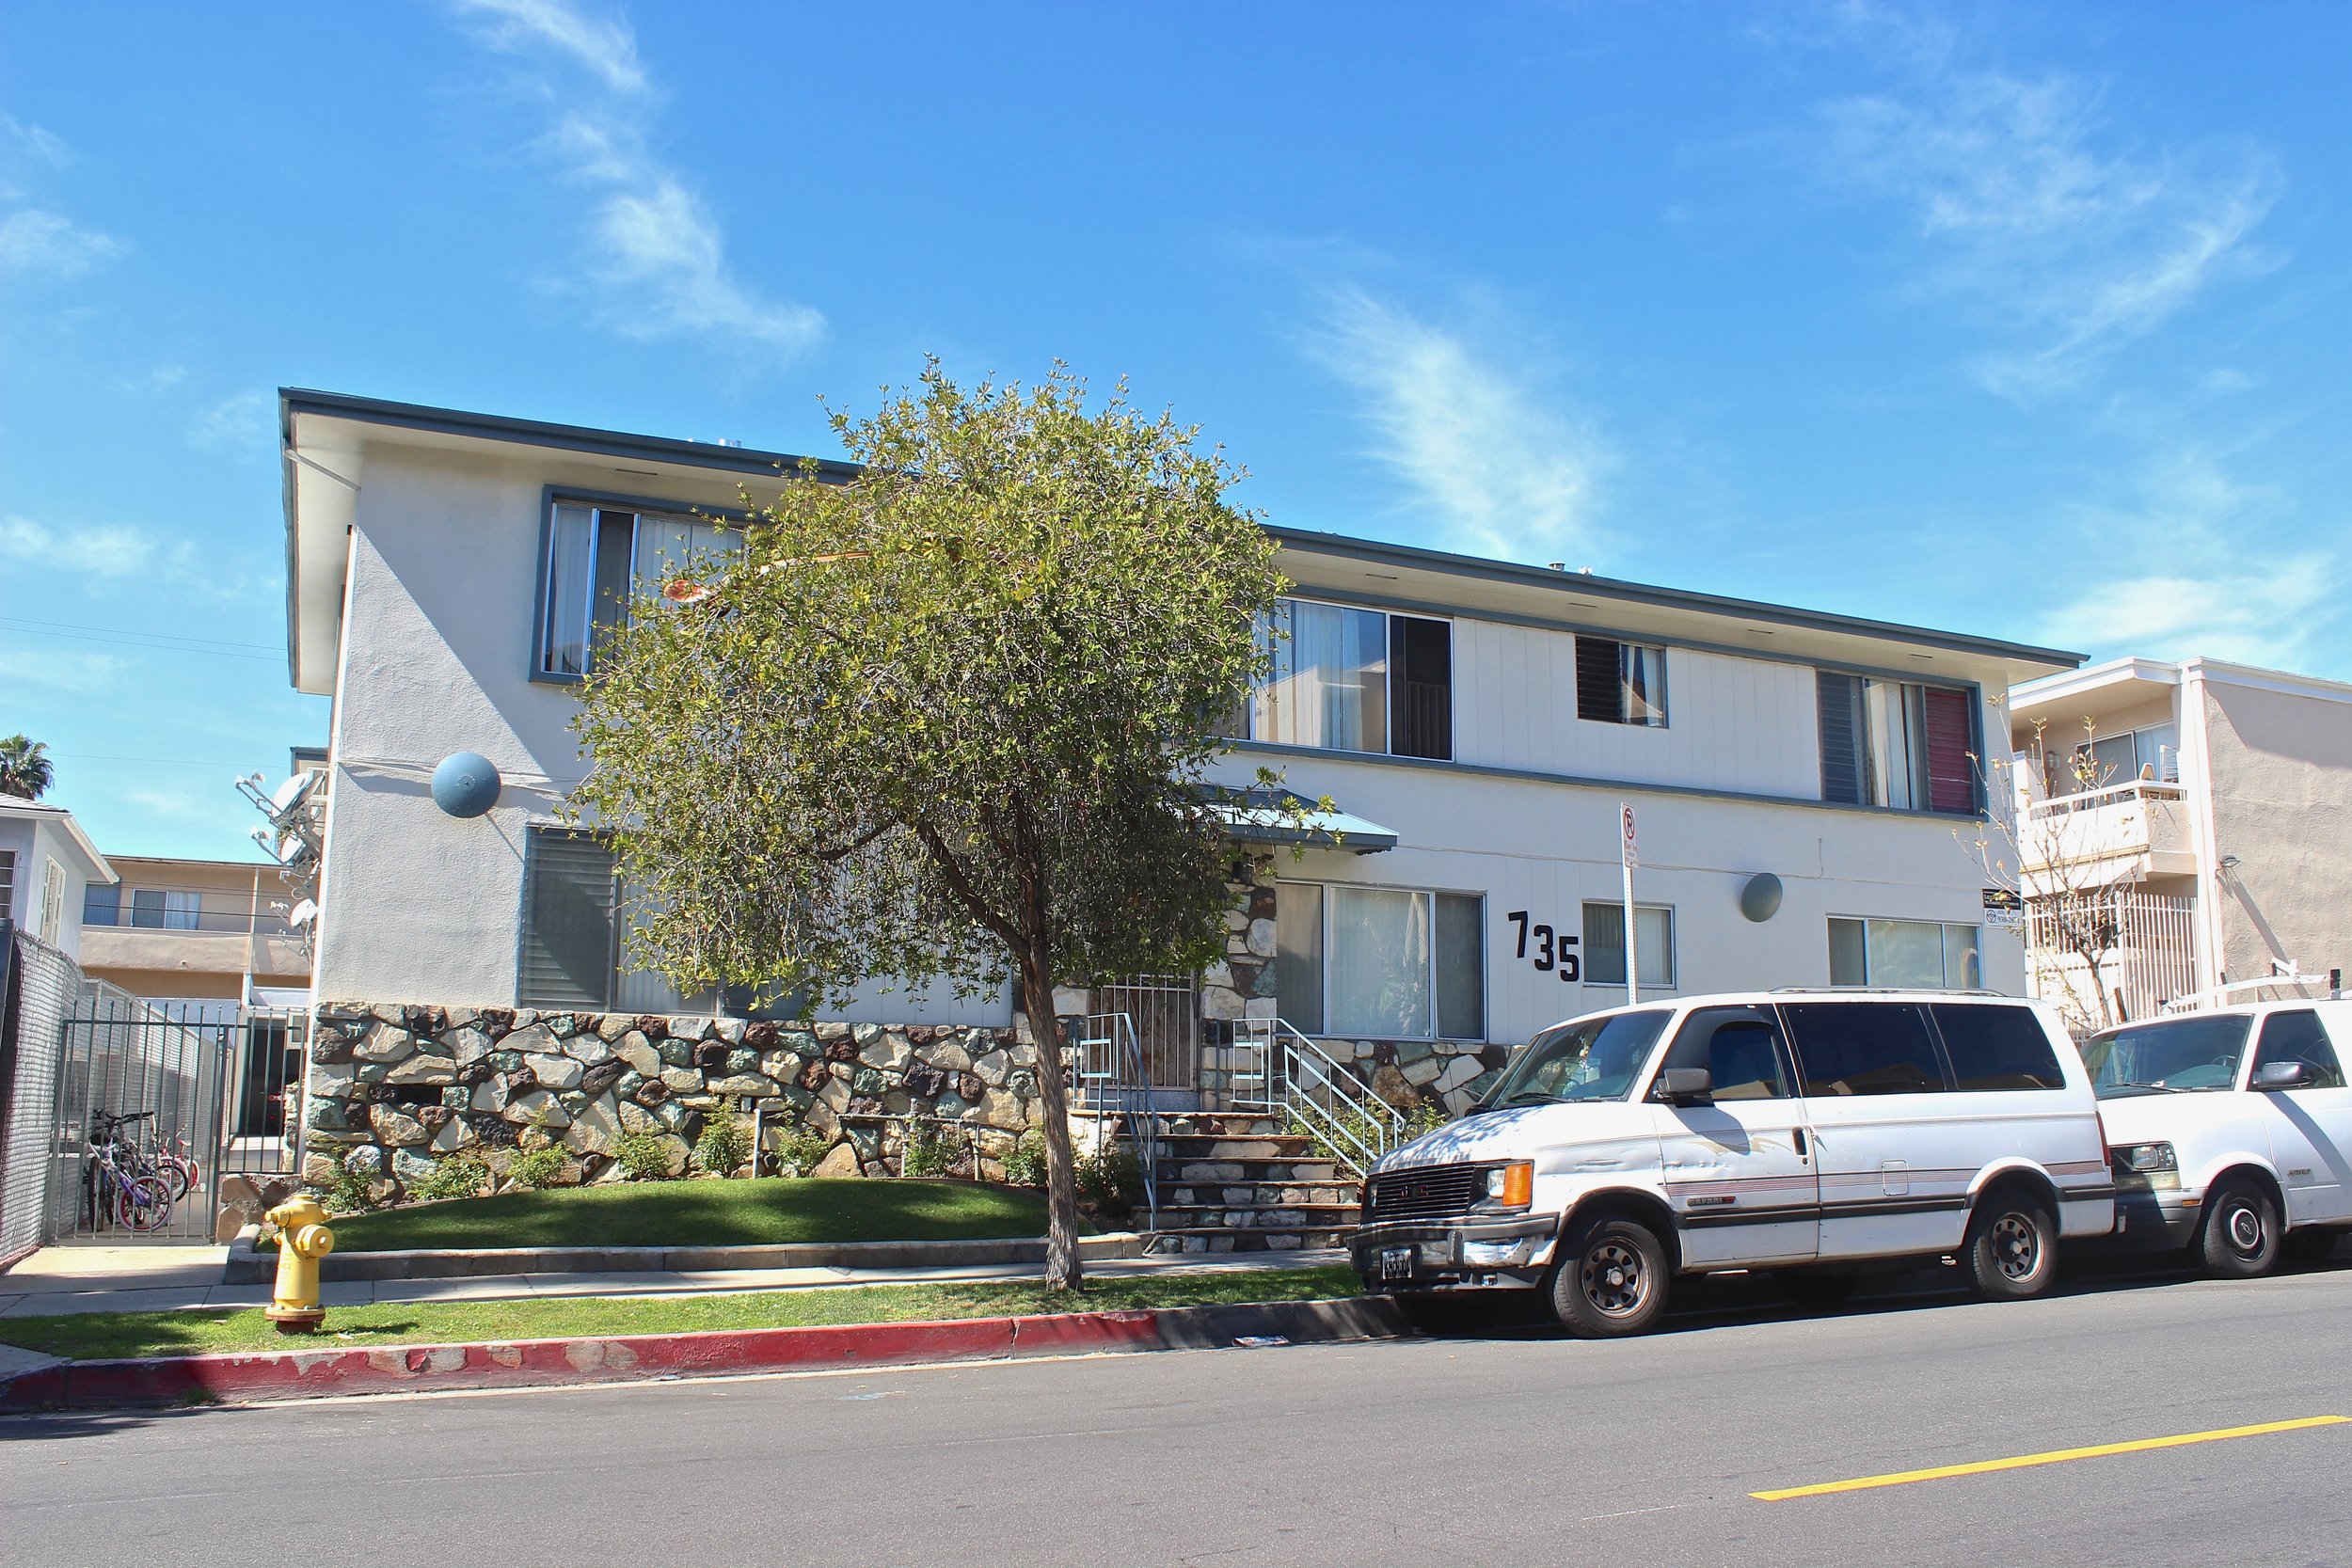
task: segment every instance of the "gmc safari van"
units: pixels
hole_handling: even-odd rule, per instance
[[[2214,1274],[2245,1277],[2266,1274],[2282,1257],[2306,1259],[2327,1256],[2352,1222],[2352,1099],[2339,1053],[2352,1050],[2352,1002],[2298,1000],[2226,1006],[2146,1020],[2094,1034],[2082,1047],[2106,1124],[2119,1195],[2120,1244],[2130,1249],[2183,1249]]]
[[[1536,1288],[1567,1330],[1592,1338],[1640,1333],[1658,1321],[1675,1275],[1730,1270],[1775,1270],[1801,1299],[1832,1299],[1851,1289],[1856,1266],[1883,1259],[1955,1255],[1979,1291],[1994,1297],[2033,1297],[2053,1283],[2061,1239],[2105,1235],[2113,1227],[2115,1196],[2090,1079],[2055,1013],[2039,1003],[1948,992],[1822,990],[1718,994],[1589,1015],[1547,1029],[1515,1053],[1483,1101],[1462,1119],[1390,1153],[1373,1170],[1350,1256],[1371,1290],[1403,1295]]]

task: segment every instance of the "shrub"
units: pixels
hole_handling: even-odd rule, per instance
[[[330,1214],[365,1213],[374,1207],[366,1179],[339,1164],[334,1179],[321,1196],[321,1204]]]
[[[479,1153],[470,1149],[435,1158],[431,1170],[405,1182],[408,1196],[416,1201],[429,1202],[478,1196],[487,1190],[490,1175],[486,1164]]]
[[[520,1152],[509,1169],[508,1180],[513,1187],[535,1190],[562,1185],[568,1165],[564,1151],[559,1148],[548,1145]]]
[[[693,1153],[694,1166],[707,1174],[723,1177],[730,1176],[742,1165],[749,1153],[748,1139],[738,1119],[736,1100],[730,1096],[722,1099],[717,1108],[707,1117]]]
[[[825,1133],[804,1125],[786,1129],[776,1156],[778,1174],[802,1177],[811,1176],[831,1147],[831,1140]]]
[[[670,1158],[668,1146],[660,1135],[653,1132],[640,1132],[624,1135],[613,1145],[613,1157],[625,1179],[631,1181],[645,1181],[664,1180],[670,1176]]]
[[[910,1120],[901,1159],[900,1176],[909,1179],[933,1177],[946,1173],[953,1162],[955,1149],[952,1138],[935,1125]]]
[[[1143,1170],[1133,1149],[1123,1144],[1109,1144],[1079,1160],[1074,1174],[1079,1202],[1100,1215],[1124,1219],[1144,1196]]]
[[[1042,1132],[1032,1129],[1021,1134],[1004,1158],[1004,1179],[1008,1184],[1024,1187],[1041,1188],[1046,1184],[1046,1152]]]

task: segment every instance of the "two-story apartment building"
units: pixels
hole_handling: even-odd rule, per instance
[[[246,863],[120,855],[109,857],[119,880],[87,885],[81,909],[83,971],[149,1001],[221,1002],[230,1017],[244,1004],[278,1006],[307,1005],[310,959],[303,935],[287,919],[290,901],[276,866]]]
[[[2017,847],[2024,864],[2030,984],[2088,1025],[2143,1016],[2190,994],[2294,973],[2318,989],[2352,959],[2352,685],[2195,657],[2172,662],[2129,657],[2026,682],[2010,691],[2009,722],[2015,761]]]
[[[1328,796],[1352,821],[1339,845],[1275,852],[1237,894],[1229,961],[1209,974],[1132,987],[1175,1006],[1177,1046],[1153,1070],[1180,1090],[1196,1071],[1199,1040],[1231,1019],[1278,1016],[1412,1092],[1459,1100],[1506,1048],[1557,1019],[1624,999],[1626,957],[1620,847],[1626,807],[1637,820],[1635,978],[1644,994],[1788,984],[2025,986],[2021,944],[1984,930],[1982,873],[1963,845],[1992,808],[1973,760],[1997,724],[1985,698],[2081,660],[2035,646],[1279,528],[1279,567],[1292,581],[1272,678],[1250,696],[1220,775],[1238,787],[1270,764],[1303,796]],[[773,487],[800,462],[788,455],[295,390],[282,393],[293,683],[335,699],[316,990],[323,1002],[612,1014],[725,1013],[721,998],[682,999],[617,958],[625,895],[596,840],[563,831],[555,807],[586,769],[568,725],[600,634],[683,547],[723,540],[741,485]],[[874,990],[840,1016],[849,1022],[992,1031],[1014,1024],[1009,998],[906,997]],[[469,754],[495,772],[486,796],[448,786]]]

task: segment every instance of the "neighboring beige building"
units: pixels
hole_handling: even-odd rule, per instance
[[[293,899],[275,866],[267,863],[114,856],[107,859],[120,879],[115,885],[89,884],[81,906],[81,963],[86,973],[144,998],[284,1006],[306,1006],[310,970],[309,948],[285,917]]]
[[[2352,955],[2352,685],[2192,657],[2176,663],[2131,657],[2024,683],[2010,692],[2031,984],[2089,1023],[2143,1015],[2189,993],[2291,974],[2312,977],[2308,990],[2330,989]],[[2084,949],[2098,948],[2096,986]]]

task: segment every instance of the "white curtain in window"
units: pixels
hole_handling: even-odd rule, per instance
[[[716,553],[731,546],[737,536],[714,525],[687,518],[641,515],[638,519],[633,576],[635,593],[642,595],[658,594],[666,582],[692,565],[699,571],[713,567]]]
[[[563,504],[554,510],[548,578],[548,596],[544,619],[546,646],[541,668],[546,673],[575,674],[584,673],[593,553],[593,526],[590,509]]]
[[[1621,649],[1626,722],[1655,727],[1664,723],[1663,648],[1627,643]]]
[[[1906,683],[1871,680],[1865,682],[1865,707],[1868,739],[1872,803],[1902,809],[1914,809],[1926,804],[1919,779],[1923,771],[1924,714],[1921,689]]]
[[[1868,922],[1868,984],[1875,987],[1936,989],[1946,985],[1944,929],[1939,924],[1911,921],[1875,920]]]
[[[1945,985],[1955,988],[1977,989],[1982,986],[1979,928],[1973,926],[1947,925],[1943,928]]]
[[[168,929],[195,930],[200,927],[200,893],[170,891],[165,894],[164,926]]]
[[[1433,1031],[1430,895],[1392,890],[1333,885],[1329,887],[1330,927],[1327,958],[1328,1004],[1327,1027],[1332,1034],[1372,1037],[1428,1037]]]
[[[1288,600],[1276,610],[1275,629],[1288,628],[1290,636],[1272,638],[1272,675],[1256,695],[1253,729],[1254,738],[1297,745],[1366,752],[1387,751],[1387,618],[1377,612]]]

